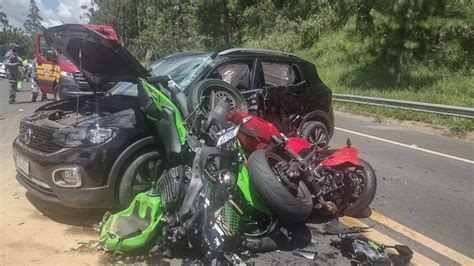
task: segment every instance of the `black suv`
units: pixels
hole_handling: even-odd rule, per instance
[[[117,204],[126,205],[136,193],[147,190],[151,183],[152,169],[161,159],[153,138],[148,130],[138,103],[136,85],[128,82],[120,82],[104,95],[86,96],[49,103],[38,109],[33,115],[22,120],[19,135],[13,144],[13,151],[16,164],[18,181],[34,195],[46,201],[59,203],[69,207],[86,208],[108,208]],[[282,130],[290,134],[300,131],[316,142],[323,140],[327,144],[333,131],[333,113],[331,105],[331,91],[321,82],[314,65],[291,54],[274,51],[254,49],[231,49],[216,53],[183,53],[172,55],[157,61],[147,67],[151,75],[169,75],[186,92],[199,81],[208,78],[218,78],[230,83],[240,90],[248,102],[249,111],[277,123]],[[120,67],[114,64],[114,71]],[[120,52],[114,51],[114,53],[120,56]]]

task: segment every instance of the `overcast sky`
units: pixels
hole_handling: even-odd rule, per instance
[[[81,9],[81,5],[90,5],[91,0],[36,0],[36,3],[40,11],[40,15],[43,19],[43,24],[46,28],[64,23],[87,23],[88,19],[84,16],[85,10]],[[0,0],[0,4],[2,7],[2,11],[6,14],[11,25],[18,27],[22,26],[29,11],[29,4],[30,0]]]

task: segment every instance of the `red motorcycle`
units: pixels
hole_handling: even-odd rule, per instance
[[[305,221],[315,209],[321,214],[338,216],[343,215],[358,215],[368,208],[374,198],[376,190],[376,177],[373,169],[368,163],[358,157],[358,148],[352,147],[349,138],[347,142],[347,147],[335,150],[326,148],[322,149],[304,139],[295,137],[287,138],[271,123],[249,114],[233,111],[228,114],[228,119],[235,124],[240,124],[244,118],[251,117],[251,120],[241,126],[238,135],[239,141],[247,154],[251,154],[248,160],[248,166],[254,187],[277,215],[281,221],[288,223],[296,223]]]

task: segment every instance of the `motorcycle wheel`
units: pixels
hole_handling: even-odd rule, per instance
[[[190,112],[195,109],[201,103],[205,112],[209,112],[213,103],[211,103],[211,92],[214,92],[215,102],[220,98],[225,97],[227,102],[230,104],[232,110],[244,112],[248,111],[247,105],[245,100],[239,91],[234,87],[230,84],[221,80],[217,79],[204,79],[193,86],[190,90],[189,96],[190,108]]]
[[[251,177],[251,181],[257,191],[263,199],[278,217],[282,223],[290,224],[303,222],[311,215],[313,208],[312,198],[309,190],[303,181],[299,182],[297,191],[293,191],[286,186],[282,180],[276,173],[274,167],[277,162],[284,161],[281,157],[272,151],[262,150],[257,150],[250,155],[249,160],[249,172]]]
[[[359,159],[363,166],[363,169],[356,169],[355,172],[356,175],[364,180],[363,182],[364,186],[362,191],[358,199],[354,202],[349,204],[349,206],[344,210],[344,214],[350,216],[355,216],[359,215],[365,211],[370,205],[375,197],[377,184],[375,172],[369,163],[362,159]]]

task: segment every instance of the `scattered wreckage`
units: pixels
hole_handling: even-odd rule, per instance
[[[240,93],[231,85],[220,80],[212,79],[198,83],[186,97],[177,83],[167,76],[150,77],[147,72],[125,49],[114,42],[98,39],[97,33],[81,25],[62,25],[45,30],[45,35],[49,44],[59,50],[81,68],[85,78],[99,85],[114,81],[129,81],[137,84],[139,103],[145,115],[147,124],[155,138],[159,138],[162,146],[156,147],[166,153],[166,169],[162,172],[158,163],[151,174],[155,180],[150,190],[136,195],[127,208],[105,218],[99,239],[105,250],[127,254],[147,253],[151,250],[169,254],[169,250],[193,249],[198,252],[202,262],[239,264],[244,263],[237,254],[242,251],[263,252],[278,249],[277,236],[286,225],[304,222],[316,209],[316,214],[336,217],[347,214],[358,214],[367,208],[374,198],[376,187],[375,173],[368,163],[358,158],[358,151],[347,140],[347,147],[336,150],[321,147],[297,136],[288,138],[270,123],[246,113],[247,106]],[[120,50],[121,57],[130,67],[126,69],[108,69],[87,63],[86,59],[91,56],[111,57],[109,46]],[[375,248],[375,244],[354,237],[352,244],[356,259],[362,253],[366,254],[367,261],[377,261],[382,248]],[[302,249],[293,251],[295,255],[314,260],[317,254]],[[201,101],[203,92],[207,89],[210,93],[205,102]]]

